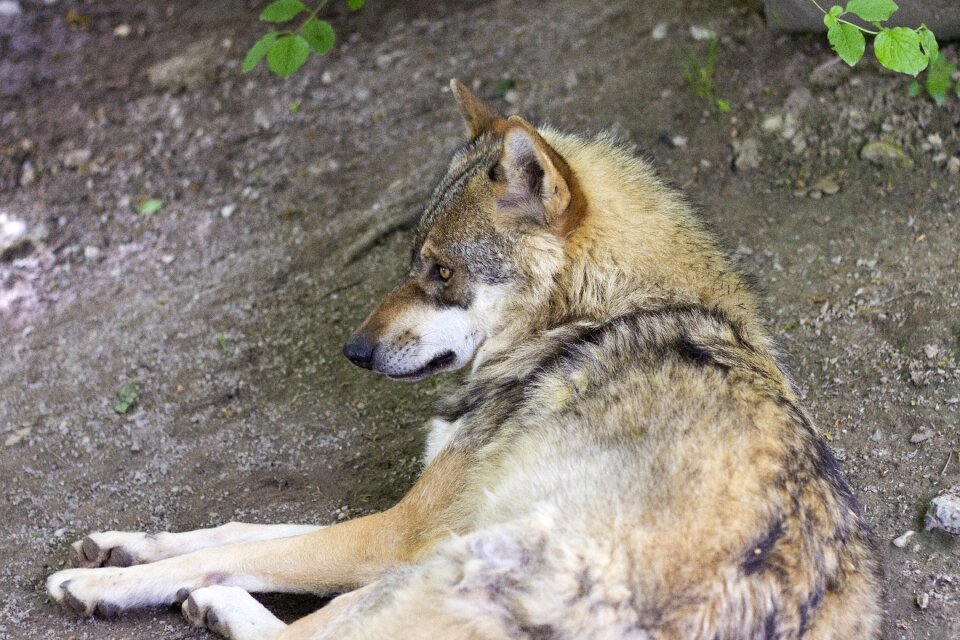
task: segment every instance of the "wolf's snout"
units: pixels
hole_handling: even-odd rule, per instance
[[[360,367],[368,369],[372,368],[373,355],[376,347],[376,343],[363,333],[352,336],[346,343],[343,348],[343,354],[354,364]]]

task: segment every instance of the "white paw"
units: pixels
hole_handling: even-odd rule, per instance
[[[48,577],[46,585],[48,593],[53,600],[63,608],[83,616],[97,615],[111,618],[126,609],[167,605],[181,601],[187,597],[190,584],[177,583],[170,572],[159,564],[151,564],[124,568],[110,567],[86,569],[82,568],[62,570]]]
[[[208,629],[233,640],[270,640],[287,626],[275,617],[261,604],[242,588],[216,585],[199,589],[192,592],[182,605],[182,614],[194,626]]]
[[[73,565],[77,567],[89,568],[105,566],[125,567],[137,564],[151,562],[160,558],[153,558],[153,550],[152,537],[147,534],[136,532],[107,531],[103,532],[91,533],[83,539],[75,542],[71,546],[71,560]]]
[[[49,596],[61,607],[82,616],[98,615],[104,617],[114,617],[122,610],[128,607],[110,597],[110,586],[116,582],[117,574],[121,569],[108,568],[104,569],[68,569],[52,574],[47,580],[46,586]]]

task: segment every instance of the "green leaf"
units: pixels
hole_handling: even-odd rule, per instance
[[[917,80],[912,80],[908,86],[908,95],[912,97],[916,97],[920,95],[921,90],[921,86]]]
[[[163,206],[163,202],[158,199],[145,199],[138,201],[136,207],[138,212],[142,215],[149,216],[159,211]]]
[[[261,21],[276,23],[286,22],[294,18],[306,8],[304,4],[299,0],[276,0],[262,10],[259,17]]]
[[[288,77],[303,65],[309,56],[310,48],[307,42],[303,37],[290,35],[279,38],[272,46],[267,55],[267,61],[271,71],[284,78]]]
[[[126,413],[136,405],[139,401],[139,395],[138,384],[135,379],[124,384],[119,391],[114,404],[114,409],[117,413],[122,415]]]
[[[882,29],[875,39],[874,48],[876,56],[881,65],[891,70],[915,76],[927,66],[928,62],[927,57],[920,49],[920,36],[912,29],[901,27]]]
[[[835,17],[840,17],[845,13],[842,7],[838,5],[835,5],[830,8],[827,15]]]
[[[244,74],[255,68],[264,57],[278,37],[277,32],[270,32],[265,35],[255,42],[253,46],[248,51],[244,58],[241,69]]]
[[[825,25],[829,29],[834,27],[838,25],[839,23],[837,19],[834,15],[828,13],[824,15],[823,21]]]
[[[939,53],[939,46],[933,32],[928,29],[925,25],[922,25],[917,31],[920,38],[920,45],[931,63],[933,62]]]
[[[845,11],[856,15],[866,22],[879,22],[888,20],[893,13],[898,10],[898,5],[891,0],[849,0]]]
[[[349,9],[354,11],[358,10],[364,6],[366,0],[348,0],[348,5]]]
[[[716,106],[721,113],[726,113],[731,110],[731,106],[727,100],[717,98],[715,101]]]
[[[850,66],[854,66],[862,57],[864,53],[866,44],[862,32],[854,26],[844,23],[838,23],[828,29],[828,39],[833,48],[843,61]]]
[[[951,76],[957,69],[944,55],[938,53],[931,63],[929,70],[926,77],[925,86],[927,92],[937,105],[942,105],[945,101],[949,90],[952,83]]]
[[[326,21],[312,18],[303,26],[303,36],[309,45],[317,54],[322,55],[327,53],[333,46],[335,42],[335,33],[333,27]]]

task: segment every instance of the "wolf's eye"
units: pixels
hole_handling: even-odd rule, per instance
[[[496,182],[503,180],[504,176],[504,170],[500,163],[498,162],[488,170],[488,176],[491,181]]]
[[[440,266],[438,265],[436,269],[437,275],[440,280],[444,282],[448,281],[452,275],[452,270],[446,267]]]

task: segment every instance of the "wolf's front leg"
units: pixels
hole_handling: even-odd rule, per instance
[[[217,527],[177,533],[163,532],[152,534],[140,532],[111,531],[92,533],[71,545],[71,558],[73,566],[87,568],[106,566],[122,567],[153,562],[206,548],[240,542],[288,537],[304,534],[319,530],[321,526],[287,524],[269,525],[232,522]]]
[[[233,586],[256,592],[325,592],[364,584],[379,575],[387,568],[403,561],[407,538],[405,530],[392,510],[324,528],[299,536],[241,542],[211,547],[150,563],[124,567],[81,568],[64,570],[51,575],[47,581],[48,594],[60,605],[82,615],[98,614],[109,617],[125,609],[167,605],[182,601],[194,590],[211,585]]]

